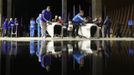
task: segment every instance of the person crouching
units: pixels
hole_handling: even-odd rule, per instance
[[[74,15],[73,22],[73,32],[72,36],[74,37],[78,36],[78,33],[79,27],[84,21],[83,14],[84,16],[84,12],[85,11],[81,10],[80,11],[75,17]]]

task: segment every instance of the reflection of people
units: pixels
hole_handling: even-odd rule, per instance
[[[78,64],[81,64],[82,59],[83,61],[84,56],[83,52],[82,54],[81,51],[74,51],[73,54],[74,59],[75,59]]]
[[[134,56],[134,52],[133,43],[131,40],[128,50],[128,56]]]
[[[40,44],[41,42],[40,46],[41,45],[39,50],[38,48],[37,54],[39,61],[41,64],[41,66],[47,70],[51,69],[50,68],[51,62],[51,55],[52,57],[51,52],[48,52],[47,54],[47,48],[48,50],[47,46],[46,41],[41,41]],[[39,43],[38,42],[38,44],[39,44]]]
[[[73,35],[72,33],[73,37],[79,36],[78,35],[78,31],[80,24],[82,24],[84,21],[84,17],[83,19],[84,13],[84,11],[80,10],[80,11],[73,19]]]
[[[2,51],[1,52],[5,54],[7,54],[7,48],[8,46],[6,41],[2,41],[2,46],[1,44],[2,49],[1,47]]]
[[[35,47],[34,40],[33,40],[31,41],[30,42],[30,53],[32,56],[35,52]]]
[[[73,44],[73,57],[76,61],[79,65],[80,64],[81,67],[84,63],[84,59],[82,58],[84,58],[84,54],[82,52],[79,47],[78,42],[73,42],[72,46]]]
[[[11,48],[11,42],[6,41],[2,41],[2,53],[8,55],[10,54]]]
[[[44,41],[41,41],[41,45],[39,54],[41,57],[41,55],[46,53],[46,41],[42,40]],[[40,60],[40,59],[39,58],[39,60]]]
[[[41,36],[45,38],[46,34],[47,22],[51,21],[52,15],[50,11],[50,6],[46,6],[48,7],[46,9],[42,11],[41,20]]]
[[[37,48],[36,55],[39,57],[40,54],[41,42],[39,39],[37,42]]]
[[[108,58],[111,56],[111,46],[110,41],[103,41],[104,43],[103,47],[105,56]],[[118,48],[120,48],[120,45],[118,41]]]
[[[41,62],[41,66],[47,70],[51,69],[50,68],[51,62],[51,54],[47,54],[49,55],[42,55]]]

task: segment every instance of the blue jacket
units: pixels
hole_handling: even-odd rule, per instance
[[[34,28],[35,26],[35,21],[34,20],[30,20],[30,28]]]
[[[8,24],[8,21],[4,21],[2,28],[3,29],[7,29],[8,27],[7,28]]]
[[[18,25],[18,21],[16,20],[14,20],[14,24],[17,25]]]
[[[83,54],[79,52],[75,52],[73,55],[74,58],[79,65],[81,61],[82,58],[83,60],[84,56]]]
[[[73,22],[76,23],[80,23],[84,22],[84,18],[81,16],[79,15],[81,14],[77,14],[73,19]]]
[[[41,17],[41,21],[46,22],[46,21],[50,21],[52,18],[52,13],[46,10],[43,10]]]
[[[107,18],[106,18],[104,22],[104,25],[109,26],[111,26],[111,19]]]
[[[6,26],[10,29],[12,27],[12,23],[14,26],[14,22],[15,21],[11,20],[8,22],[8,26]]]
[[[36,20],[36,23],[39,24],[41,19],[41,15],[39,15]]]

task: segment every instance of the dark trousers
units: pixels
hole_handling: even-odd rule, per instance
[[[73,28],[73,32],[72,36],[74,37],[78,36],[79,25],[75,25],[74,23]]]
[[[104,25],[104,36],[105,38],[108,34],[108,37],[110,37],[110,26],[108,26]]]
[[[11,28],[8,28],[7,32],[7,36],[10,37],[11,35]]]
[[[117,33],[116,37],[121,37],[121,28],[117,28]]]
[[[7,36],[7,29],[2,29],[2,34],[3,38],[5,36]]]
[[[131,32],[130,37],[133,37],[133,32],[132,25],[129,26],[130,32]]]

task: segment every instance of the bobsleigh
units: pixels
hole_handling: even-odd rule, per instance
[[[83,37],[88,38],[95,37],[99,37],[99,29],[100,29],[96,24],[92,23],[88,23],[83,26],[81,26],[80,25],[79,30],[78,34]]]
[[[47,31],[50,36],[53,37],[56,35],[61,35],[62,25],[60,23],[56,22],[51,22],[51,24],[47,24]]]

